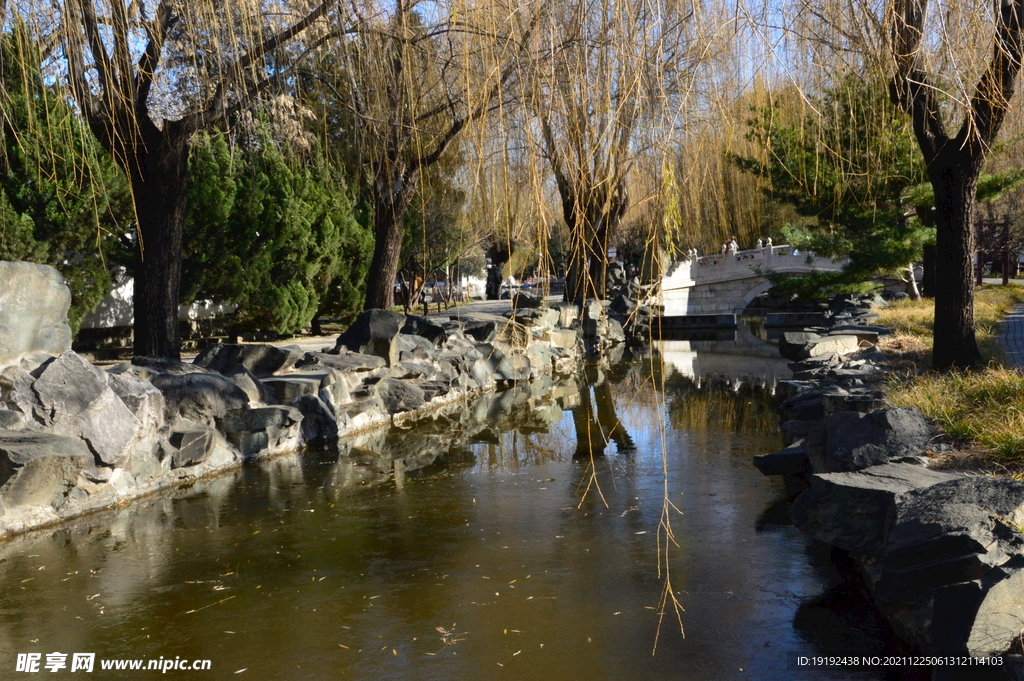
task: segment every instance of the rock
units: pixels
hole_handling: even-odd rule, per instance
[[[447,338],[448,334],[444,326],[433,320],[427,317],[419,315],[406,315],[404,324],[400,330],[401,334],[423,337],[432,343],[437,346],[442,345]]]
[[[451,388],[449,381],[434,379],[432,380],[422,381],[417,384],[424,393],[425,398],[428,402],[435,398],[443,396],[449,393]]]
[[[122,401],[128,409],[140,422],[142,431],[146,434],[153,434],[164,425],[165,401],[163,395],[151,382],[139,379],[127,374],[107,374],[106,380],[109,387]]]
[[[397,362],[390,365],[393,366],[397,363],[415,359],[422,360],[426,360],[432,357],[435,353],[436,348],[433,342],[421,336],[403,334],[396,336],[395,341],[395,345],[397,352]]]
[[[209,345],[196,357],[193,364],[222,374],[232,373],[237,367],[242,367],[258,377],[267,376],[290,370],[303,358],[304,353],[300,350],[265,344],[218,344]]]
[[[426,400],[424,392],[420,387],[391,378],[384,378],[375,385],[373,391],[374,395],[380,399],[386,411],[391,414],[415,410],[424,404]]]
[[[801,360],[825,354],[835,353],[840,355],[855,352],[859,349],[859,338],[855,335],[836,335],[822,337],[816,340],[809,340],[800,351],[796,359]]]
[[[856,395],[848,394],[822,395],[822,402],[824,417],[843,411],[850,411],[862,413],[868,413],[885,408],[886,402],[883,394],[879,391],[871,394],[860,394]]]
[[[625,317],[630,315],[636,306],[636,302],[624,294],[619,294],[613,298],[609,306],[610,310]]]
[[[521,291],[512,296],[512,306],[514,309],[535,308],[540,308],[544,302],[542,297],[528,292]]]
[[[257,404],[273,404],[276,398],[273,391],[262,382],[250,371],[243,366],[239,365],[231,369],[224,376],[240,389],[248,396],[250,405]]]
[[[783,438],[783,442],[787,447],[797,441],[805,439],[815,421],[810,421],[790,419],[782,423],[781,428]]]
[[[552,329],[558,324],[559,316],[559,311],[553,308],[531,308],[527,309],[517,309],[512,313],[510,318],[528,328],[537,327],[548,329]]]
[[[225,434],[228,442],[237,447],[244,457],[248,457],[276,450],[287,443],[299,430],[299,425],[303,417],[302,412],[293,406],[271,406],[253,409],[241,408],[227,412],[217,420],[217,428]]]
[[[887,599],[893,601],[913,599],[920,591],[982,578],[992,567],[1003,563],[1013,554],[1024,550],[1024,538],[1018,529],[1024,520],[1024,481],[976,476],[955,479],[909,493],[898,506],[888,537],[878,590]]]
[[[218,435],[216,431],[209,428],[203,429],[192,429],[180,431],[172,431],[169,438],[170,443],[176,448],[171,457],[171,468],[174,469],[191,466],[205,462],[213,452],[217,442]]]
[[[610,316],[605,319],[605,332],[603,336],[604,341],[613,344],[625,342],[625,335],[621,323],[613,317]]]
[[[301,363],[301,367],[307,367],[315,365],[323,365],[344,372],[367,372],[386,367],[388,362],[383,358],[373,355],[352,352],[346,350],[337,354],[332,354],[313,352],[306,353]]]
[[[558,310],[559,314],[558,326],[567,329],[573,328],[575,323],[580,317],[580,309],[574,304],[566,302],[561,302],[552,306],[552,309]]]
[[[22,428],[24,424],[22,420],[21,416],[18,412],[4,409],[0,409],[0,430],[16,430]]]
[[[805,442],[807,452],[815,473],[854,471],[903,457],[920,455],[936,435],[936,431],[916,407],[886,408],[869,414],[845,411],[833,414],[812,427]]]
[[[598,299],[588,299],[584,305],[582,318],[584,335],[591,338],[604,336],[605,331],[605,323],[606,316],[603,304]]]
[[[337,439],[339,432],[338,422],[332,409],[322,399],[314,395],[302,395],[293,405],[302,413],[301,428],[302,437],[308,444],[319,445]]]
[[[209,421],[221,417],[234,410],[243,409],[249,402],[248,396],[230,380],[217,374],[193,373],[181,375],[160,374],[152,378],[152,383],[163,393],[165,400],[165,421],[171,425],[180,419],[186,419],[197,422]]]
[[[562,350],[571,350],[576,348],[579,339],[575,330],[571,329],[555,329],[548,332],[548,340],[553,347]]]
[[[804,347],[808,342],[820,339],[819,334],[803,331],[798,332],[784,332],[780,340],[779,348],[779,352],[782,357],[793,361],[804,359],[802,355]]]
[[[57,508],[63,505],[67,493],[74,485],[82,468],[93,462],[93,455],[81,439],[50,433],[19,431],[0,431],[0,491],[0,511],[8,512],[20,506],[52,505]]]
[[[394,340],[405,324],[405,315],[387,310],[373,309],[362,312],[348,329],[339,336],[334,352],[338,353],[342,347],[354,352],[378,356],[386,360],[389,367],[398,361],[397,350],[394,345]]]
[[[895,516],[897,502],[908,492],[957,479],[954,474],[930,470],[920,465],[904,463],[889,463],[854,472],[817,474],[811,477],[811,487],[799,495],[791,506],[791,515],[796,526],[813,539],[833,545],[855,554],[881,554],[887,543],[887,528]]]
[[[811,471],[806,452],[801,445],[794,445],[770,454],[758,455],[754,457],[754,464],[762,474],[767,476],[776,475],[806,475]]]
[[[131,370],[138,378],[145,378],[150,377],[156,373],[184,374],[191,373],[211,373],[211,371],[201,366],[172,359],[166,358],[146,356],[137,356],[132,358],[131,364],[126,367],[120,364],[109,373],[125,373]],[[143,374],[135,371],[136,366],[151,370]]]
[[[115,392],[109,387],[107,374],[72,351],[68,351],[37,369],[34,382],[24,376],[15,389],[15,403],[39,424],[55,434],[83,438],[100,463],[110,466],[120,465],[127,457],[140,434],[142,423]],[[126,383],[118,382],[122,389]]]
[[[70,292],[61,274],[53,267],[22,262],[0,262],[0,367],[17,362],[24,354],[40,352],[55,356],[71,349],[72,335],[66,320],[71,300]]]
[[[335,382],[328,371],[296,373],[265,378],[261,382],[272,392],[277,403],[289,405],[305,395],[317,395],[322,387],[328,387]]]
[[[992,579],[987,579],[983,582],[980,603],[973,617],[964,617],[964,613],[960,613],[960,620],[966,619],[971,623],[964,652],[976,658],[1002,656],[1009,652],[1014,645],[1019,643],[1024,627],[1024,600],[1020,597],[1024,590],[1024,568],[1019,566],[1011,569],[998,569],[993,571]]]

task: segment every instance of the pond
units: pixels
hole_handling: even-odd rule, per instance
[[[646,356],[590,368],[574,382],[516,388],[443,413],[413,428],[366,435],[337,450],[307,452],[249,466],[241,471],[8,542],[0,547],[0,668],[12,679],[18,654],[94,653],[96,678],[313,679],[670,679],[674,680],[884,678],[868,670],[808,669],[795,664],[800,655],[884,651],[888,634],[856,587],[834,587],[836,573],[827,555],[811,548],[788,522],[782,485],[753,469],[751,457],[780,447],[770,388],[787,370],[767,353],[760,357],[741,340],[671,341]],[[104,661],[210,660],[210,671],[126,672],[101,670]]]

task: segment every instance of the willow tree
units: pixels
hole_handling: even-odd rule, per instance
[[[455,149],[467,129],[501,104],[517,72],[518,60],[531,46],[531,36],[544,4],[522,7],[491,0],[477,2],[402,0],[384,6],[368,0],[351,4],[356,29],[339,43],[335,52],[320,62],[313,79],[323,85],[329,108],[341,108],[347,115],[336,117],[354,148],[374,229],[375,244],[368,275],[365,308],[390,308],[394,302],[394,285],[399,263],[407,212],[420,184],[421,175]]]
[[[544,26],[543,42],[549,51],[535,69],[528,100],[530,114],[538,130],[537,139],[557,186],[563,217],[570,233],[570,255],[566,287],[566,299],[579,303],[588,298],[604,298],[609,239],[630,206],[629,174],[638,156],[661,147],[667,133],[673,132],[684,109],[696,66],[711,53],[706,40],[700,37],[696,5],[652,2],[644,0],[574,0],[557,4]]]
[[[130,182],[137,222],[134,309],[135,355],[179,356],[178,305],[187,178],[189,140],[197,131],[206,129],[247,104],[254,95],[284,83],[305,54],[326,40],[339,24],[327,22],[337,0],[316,3],[300,0],[197,0],[161,0],[152,2],[121,0],[33,0],[22,10],[38,29],[41,43],[54,45],[58,75],[66,79],[80,111],[95,138],[108,151]]]

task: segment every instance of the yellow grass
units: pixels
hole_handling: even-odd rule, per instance
[[[926,371],[930,362],[931,334],[933,316],[932,301],[898,303],[883,311],[880,322],[894,329],[896,334],[880,346],[904,371],[892,379],[888,394],[889,402],[897,406],[917,406],[929,417],[935,420],[958,445],[978,449],[984,459],[1024,464],[1024,374],[1019,369],[1005,366],[997,342],[998,324],[1014,306],[1024,301],[1024,287],[1015,286],[985,286],[977,292],[975,311],[978,341],[987,365],[982,369],[941,374]]]

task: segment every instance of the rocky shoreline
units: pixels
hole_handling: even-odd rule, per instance
[[[933,470],[933,454],[951,449],[939,431],[915,407],[886,407],[884,390],[885,356],[872,346],[887,329],[860,324],[870,300],[845,298],[833,300],[833,306],[849,314],[828,326],[787,333],[781,338],[780,353],[793,361],[794,380],[780,384],[780,414],[785,450],[755,457],[755,464],[765,475],[782,475],[786,481],[792,521],[805,535],[849,556],[855,562],[878,608],[898,636],[921,653],[932,655],[969,655],[978,659],[1020,653],[1024,621],[1024,481]],[[955,671],[937,669],[934,678],[960,678]],[[1015,678],[1008,667],[997,678]],[[980,678],[977,668],[970,678]]]
[[[254,461],[298,451],[305,446],[355,442],[366,433],[436,417],[450,407],[490,393],[521,395],[516,386],[533,386],[538,395],[558,394],[560,383],[571,382],[586,352],[624,342],[625,335],[617,314],[594,301],[582,310],[569,304],[514,309],[508,316],[470,314],[440,323],[431,318],[379,310],[364,311],[334,346],[317,353],[269,345],[217,344],[206,349],[191,363],[144,357],[103,370],[71,350],[66,318],[70,295],[52,268],[22,263],[0,263],[8,287],[0,295],[0,450],[0,537],[6,537],[133,500],[166,488],[187,486]],[[396,460],[417,454],[402,453]]]

